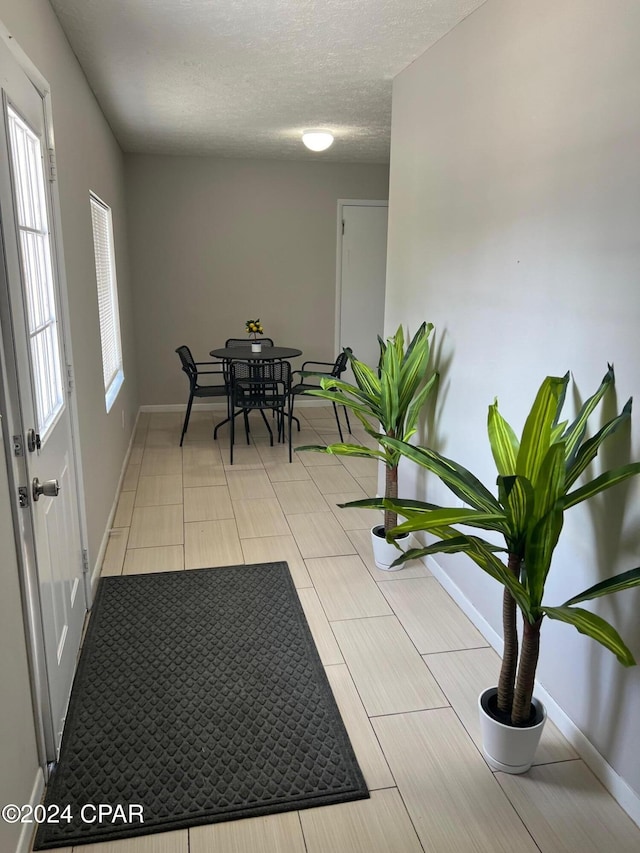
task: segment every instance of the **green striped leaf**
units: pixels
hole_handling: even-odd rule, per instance
[[[430,531],[433,535],[440,536],[447,544],[447,552],[452,553],[462,552],[466,554],[489,575],[509,589],[525,616],[529,617],[531,613],[527,591],[494,553],[505,550],[477,536],[460,533],[456,528],[445,526]],[[388,540],[401,534],[401,525],[389,531],[387,535]],[[437,544],[425,548],[436,548]]]
[[[425,377],[430,351],[429,336],[433,328],[432,324],[427,325],[424,321],[413,337],[405,353],[400,360],[399,390],[401,411],[407,413],[421,383]]]
[[[552,427],[551,434],[551,444],[558,442],[562,437],[566,428],[568,421],[566,420]]]
[[[539,472],[538,481],[535,488],[534,517],[536,521],[544,517],[555,506],[557,502],[564,494],[565,468],[565,450],[563,442],[558,442],[550,447],[545,455]]]
[[[467,546],[464,550],[467,555],[488,574],[508,588],[511,594],[525,617],[530,621],[534,621],[530,599],[527,591],[524,587],[486,545],[484,541],[475,537],[469,536]]]
[[[303,393],[313,395],[320,389],[328,393],[335,393],[347,405],[353,401],[359,404],[369,407],[371,406],[371,399],[363,392],[355,386],[345,383],[340,380],[321,377],[319,389],[314,388],[306,389]]]
[[[640,474],[640,462],[634,462],[606,472],[587,483],[583,486],[566,495],[563,504],[565,510],[581,502],[590,498],[596,494],[612,487],[629,478]]]
[[[364,446],[339,443],[328,445],[305,445],[294,448],[296,452],[307,451],[321,452],[332,455],[348,456],[370,458],[378,459],[385,462],[387,458],[385,454],[377,450]]]
[[[519,446],[519,442],[515,433],[511,427],[498,411],[497,399],[488,408],[488,432],[491,449],[499,474],[503,476],[515,475],[516,470],[516,462]]]
[[[480,511],[501,513],[502,509],[497,500],[475,476],[457,463],[428,448],[414,446],[390,437],[383,437],[380,442],[385,446],[399,451],[402,455],[435,474],[445,483],[456,496],[475,509]]]
[[[634,657],[616,630],[607,622],[595,614],[580,608],[563,606],[559,607],[545,607],[541,608],[549,618],[564,622],[572,625],[581,633],[594,639],[615,654],[621,664],[625,666],[631,666],[635,665]]]
[[[399,565],[413,559],[420,559],[425,556],[429,556],[439,553],[454,553],[465,552],[467,545],[467,538],[462,536],[440,540],[434,543],[417,548],[408,549],[394,561],[393,566]]]
[[[392,566],[398,566],[408,561],[418,559],[438,553],[454,553],[463,552],[467,549],[461,546],[453,540],[440,540],[440,541],[428,546],[419,547],[408,549],[393,562]],[[491,550],[499,551],[503,550],[487,544]]]
[[[633,587],[640,586],[640,567],[638,567],[605,580],[596,584],[565,602],[563,606],[568,606],[583,601],[591,600],[595,598],[600,597]]]
[[[511,552],[522,554],[527,531],[533,518],[534,500],[534,493],[530,482],[525,477],[515,476],[513,477],[498,477],[498,484],[500,495],[500,501],[504,507],[507,518],[509,530],[508,538]]]
[[[527,591],[502,562],[496,557],[494,552],[502,550],[478,537],[461,534],[454,528],[444,527],[430,532],[442,537],[442,541],[406,552],[395,561],[394,565],[398,565],[411,558],[409,554],[419,557],[439,552],[454,553],[465,553],[490,576],[508,588],[526,618],[533,619]],[[387,536],[388,540],[401,534],[402,525],[389,531]]]
[[[414,350],[423,349],[425,345],[424,343],[429,337],[435,326],[431,323],[423,322],[414,335],[408,346],[404,359],[405,364],[409,362],[414,354]]]
[[[387,346],[386,342],[382,339],[380,335],[377,335],[377,338],[380,350],[380,353],[378,361],[377,370],[378,375],[381,373],[382,365]]]
[[[439,373],[435,372],[430,378],[420,391],[411,402],[407,410],[404,428],[404,435],[398,436],[404,441],[409,441],[415,432],[415,427],[420,413],[429,395],[436,390],[439,382]]]
[[[630,419],[632,407],[632,399],[630,398],[619,415],[611,420],[601,428],[599,432],[590,439],[582,444],[576,456],[574,461],[567,471],[566,480],[567,487],[571,486],[578,478],[597,455],[600,447],[605,440],[619,429],[626,421]]]
[[[387,360],[387,369],[395,375],[396,380],[399,379],[399,373],[404,353],[405,340],[403,327],[401,323],[396,332],[391,338],[388,343],[389,344],[385,353]]]
[[[516,461],[516,473],[527,478],[535,488],[538,475],[543,460],[550,446],[551,431],[557,413],[558,401],[566,385],[566,378],[547,376],[541,385],[533,405],[526,420]]]
[[[339,392],[324,390],[314,390],[306,390],[304,393],[309,396],[313,396],[328,400],[339,405],[345,405],[356,414],[360,414],[363,416],[371,416],[371,408],[359,402],[347,398]]]
[[[377,374],[372,368],[360,361],[353,354],[350,359],[350,365],[354,375],[357,384],[361,391],[365,392],[372,400],[378,399],[380,392],[380,382]]]
[[[357,386],[335,378],[327,378],[320,379],[320,385],[323,390],[333,391],[337,392],[342,396],[345,405],[349,405],[352,399],[370,408],[379,406],[379,388],[373,396]],[[311,390],[304,393],[313,393]]]
[[[604,377],[597,391],[584,403],[575,419],[564,435],[564,439],[566,443],[566,458],[568,467],[572,464],[586,430],[588,418],[603,397],[606,392],[615,382],[613,365],[608,365],[608,370]]]
[[[380,418],[381,424],[385,433],[394,435],[398,426],[399,416],[399,405],[397,384],[390,375],[389,371],[383,370],[381,377]]]
[[[556,415],[555,415],[552,427],[552,433],[559,424],[560,416],[563,408],[569,381],[570,379],[570,373],[568,370],[562,378],[563,384],[557,402]]]
[[[550,567],[554,550],[557,544],[563,524],[563,514],[559,501],[535,526],[529,534],[525,544],[524,562],[526,571],[527,585],[531,598],[532,606],[538,607],[542,601],[544,586]]]
[[[431,510],[442,509],[439,505],[429,503],[416,500],[402,499],[391,499],[380,497],[371,497],[348,502],[337,505],[344,508],[355,508],[378,509],[382,510],[388,509],[409,518]]]
[[[438,529],[443,525],[461,524],[488,530],[494,530],[505,533],[505,517],[503,513],[483,513],[472,509],[456,508],[440,508],[415,515],[397,527],[401,533],[423,531],[427,532]],[[405,515],[402,510],[398,510],[401,514]],[[393,503],[400,504],[403,502],[399,501]]]

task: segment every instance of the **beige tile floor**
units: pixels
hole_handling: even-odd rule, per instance
[[[416,563],[397,573],[383,573],[374,566],[368,541],[371,513],[337,509],[334,503],[372,491],[376,483],[375,463],[303,453],[290,465],[283,446],[271,448],[260,422],[253,423],[252,446],[238,442],[233,468],[228,464],[228,438],[212,441],[212,414],[195,413],[183,449],[179,450],[180,414],[142,414],[102,570],[105,576],[283,559],[287,562],[371,794],[368,800],[75,848],[93,853],[424,853],[638,853],[640,833],[551,723],[547,725],[533,769],[521,778],[492,772],[481,756],[475,704],[477,693],[497,674],[497,656],[423,565]],[[293,443],[321,443],[334,437],[331,409],[301,408],[302,431]]]

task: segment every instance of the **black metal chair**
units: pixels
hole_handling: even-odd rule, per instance
[[[293,416],[293,410],[295,397],[310,390],[316,390],[321,387],[319,381],[315,383],[306,380],[313,378],[317,379],[326,378],[339,378],[347,368],[349,355],[352,351],[348,348],[344,348],[342,352],[338,355],[334,363],[308,361],[303,363],[301,369],[293,372],[292,377],[298,376],[302,381],[298,382],[292,378],[293,384],[291,388],[291,400],[289,408],[290,420],[295,420],[300,431],[300,421]],[[341,443],[344,439],[341,424],[336,404],[332,403]],[[352,434],[347,407],[343,406],[348,432]],[[309,366],[330,368],[330,370],[309,370]]]
[[[225,340],[225,347],[230,348],[234,348],[247,347],[251,345],[252,341],[246,338],[239,339],[235,338]],[[220,363],[222,364],[225,377],[225,382],[228,388],[230,387],[230,376],[229,367],[232,362],[228,359],[223,359]],[[229,417],[217,424],[214,430],[214,440],[217,440],[217,433],[218,429],[229,421]],[[262,338],[261,343],[266,347],[274,347],[274,341],[270,338]]]
[[[248,416],[249,412],[255,410],[259,411],[270,435],[270,443],[273,447],[273,432],[264,412],[268,410],[275,414],[279,441],[284,441],[285,423],[290,398],[291,376],[291,367],[288,361],[250,362],[234,361],[229,364],[230,384],[230,464],[233,464],[233,453],[235,434],[235,416],[243,413],[247,443],[249,444],[249,425]]]
[[[224,371],[219,362],[196,362],[188,346],[182,345],[175,350],[181,360],[182,368],[189,380],[190,392],[179,446],[182,446],[185,435],[187,431],[194,397],[195,398],[225,397],[228,401],[228,389]],[[211,385],[200,384],[200,377],[210,374],[217,375],[223,377],[223,384]],[[217,367],[218,369],[200,370],[202,366]]]

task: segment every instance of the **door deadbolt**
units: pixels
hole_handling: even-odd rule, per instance
[[[37,477],[32,480],[32,495],[34,501],[38,501],[40,496],[43,495],[50,497],[55,497],[59,494],[60,487],[57,479],[48,480],[41,483]]]
[[[32,453],[36,450],[40,451],[41,447],[41,442],[40,435],[31,427],[27,432],[27,446],[28,450]]]

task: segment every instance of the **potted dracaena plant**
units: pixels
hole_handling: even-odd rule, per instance
[[[504,649],[498,686],[482,693],[479,700],[484,752],[492,767],[512,772],[525,772],[531,765],[546,714],[533,694],[542,625],[545,618],[566,622],[612,651],[624,666],[635,665],[634,658],[616,630],[600,616],[577,606],[582,602],[640,585],[640,567],[606,579],[553,607],[543,601],[545,584],[563,525],[564,511],[639,473],[640,462],[633,462],[607,471],[576,486],[604,442],[631,417],[631,400],[589,439],[586,435],[587,420],[607,391],[614,387],[614,368],[610,366],[597,392],[584,403],[572,424],[560,420],[569,377],[546,377],[525,422],[520,440],[498,410],[497,400],[488,410],[488,437],[498,473],[497,497],[464,467],[428,448],[412,446],[394,437],[382,437],[383,444],[437,475],[466,507],[444,507],[412,500],[374,499],[352,502],[346,505],[390,509],[408,519],[387,533],[390,539],[410,532],[425,531],[436,536],[438,541],[399,555],[397,563],[431,554],[463,552],[503,586],[503,627]],[[504,536],[506,548],[499,548],[484,539],[459,529],[459,525],[493,531]],[[521,649],[517,629],[517,608],[523,617]],[[501,551],[507,553],[507,564],[497,555]]]
[[[434,325],[423,322],[406,348],[402,326],[385,342],[379,336],[380,356],[377,371],[357,359],[351,352],[347,352],[355,380],[355,385],[333,378],[321,380],[322,388],[305,392],[346,407],[356,415],[366,431],[375,441],[375,447],[345,443],[337,443],[326,446],[312,445],[297,447],[296,451],[316,451],[330,454],[371,458],[382,461],[385,466],[385,497],[392,501],[398,495],[398,465],[401,454],[396,448],[380,444],[382,436],[407,441],[414,435],[419,415],[429,395],[437,386],[439,374],[427,372],[430,350],[429,338]],[[398,553],[398,546],[387,543],[386,534],[397,525],[397,513],[390,507],[385,509],[384,524],[375,526],[371,531],[375,562],[380,569],[389,570]]]

